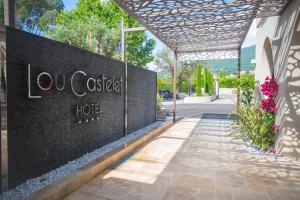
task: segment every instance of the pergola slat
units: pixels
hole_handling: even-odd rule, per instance
[[[177,61],[194,60],[202,60],[238,57],[238,67],[237,71],[239,83],[240,69],[241,47],[243,43],[254,18],[266,17],[277,15],[283,10],[290,0],[115,0],[115,2],[141,23],[147,29],[155,35],[171,49],[174,51],[174,60],[173,95],[173,120],[175,123],[176,111],[176,71]],[[238,82],[237,93],[237,105],[239,105],[240,97],[240,88]]]
[[[287,4],[289,0],[115,0],[116,3],[124,9],[169,47],[173,50],[179,52],[198,52],[229,49],[235,50],[241,46],[254,18],[278,15],[283,8]]]

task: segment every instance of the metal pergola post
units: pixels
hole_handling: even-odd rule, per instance
[[[241,62],[241,48],[240,46],[238,50],[237,67],[237,109],[239,108],[240,104],[240,78]]]
[[[1,94],[0,103],[0,115],[1,121],[0,119],[1,145],[1,192],[5,192],[8,191],[8,141],[7,132],[7,84],[6,65],[5,61],[6,59],[5,54],[0,56],[2,61],[0,64],[0,96]],[[4,0],[4,23],[6,26],[15,27],[15,0]]]
[[[124,28],[124,23],[122,19],[121,24],[121,30],[122,34],[121,43],[121,61],[125,62],[126,61],[125,56],[126,39],[126,33],[129,32],[136,32],[143,31],[147,30],[143,27],[128,28]]]
[[[11,27],[15,27],[15,0],[4,0],[4,24]]]
[[[125,71],[124,90],[124,100],[125,98],[124,105],[124,136],[127,136],[128,128],[128,68],[125,54],[126,42],[126,33],[129,32],[134,32],[143,31],[147,30],[143,27],[128,28],[124,28],[124,22],[122,18],[121,25],[121,32],[122,36],[121,41],[121,61],[125,63]],[[125,147],[127,146],[127,142],[125,142]]]
[[[174,71],[173,78],[173,122],[177,121],[176,120],[176,77],[177,61],[177,53],[178,52],[174,51],[174,64],[173,73]]]

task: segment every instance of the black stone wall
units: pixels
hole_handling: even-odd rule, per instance
[[[89,93],[83,97],[78,97],[73,94],[69,83],[73,72],[79,70],[84,71],[88,77],[99,77],[104,74],[108,78],[125,78],[125,64],[81,49],[27,33],[22,31],[5,27],[6,37],[7,86],[8,163],[8,172],[9,188],[14,187],[28,179],[33,178],[62,165],[84,154],[120,138],[124,135],[124,83],[122,87],[122,93],[102,92]],[[156,73],[130,66],[128,70],[128,121],[129,133],[155,121],[156,83]],[[45,71],[53,75],[66,75],[65,90],[59,91],[54,88],[49,91],[42,91],[37,88],[36,79],[37,74]],[[101,113],[98,121],[97,116],[91,115],[87,116],[88,122],[79,123],[76,114],[76,105],[100,104]],[[28,68],[27,64],[31,64],[32,95],[39,95],[43,98],[33,99],[27,97],[28,93]],[[82,83],[78,82],[79,88]]]
[[[156,73],[148,70],[137,68],[131,65],[128,65],[128,132],[132,132],[137,130],[151,123],[156,120],[156,78]]]

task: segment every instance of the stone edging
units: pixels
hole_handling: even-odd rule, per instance
[[[63,178],[51,184],[40,190],[33,193],[24,200],[59,200],[65,197],[83,185],[103,171],[117,161],[121,159],[148,141],[152,138],[162,133],[171,127],[175,123],[171,122],[167,122],[167,123],[155,129],[144,135],[139,137],[132,141],[128,143],[126,147],[122,146],[99,158],[93,161],[84,167],[83,167],[70,175]],[[182,118],[177,118],[177,121],[181,119]]]

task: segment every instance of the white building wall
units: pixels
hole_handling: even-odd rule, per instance
[[[276,144],[276,148],[280,153],[298,158],[300,158],[300,13],[300,1],[296,0],[291,2],[290,4],[279,17],[272,17],[268,18],[264,21],[257,21],[258,28],[257,33],[256,59],[257,63],[256,65],[255,76],[257,83],[261,83],[264,82],[265,77],[272,74],[272,69],[274,69],[274,76],[277,80],[279,84],[279,94],[277,100],[277,105],[276,122],[280,127],[280,132]],[[270,41],[274,38],[281,38],[282,42],[280,46],[272,45]],[[271,53],[271,59],[269,59]],[[270,45],[268,49],[268,44]]]
[[[269,63],[267,57],[267,53],[264,48],[264,44],[270,40],[274,37],[275,29],[275,23],[276,25],[279,18],[280,17],[271,17],[264,21],[264,19],[258,19],[257,21],[257,25],[256,46],[256,63],[255,76],[255,80],[259,83],[263,83],[266,77],[271,75],[270,69],[270,65],[273,63]]]

